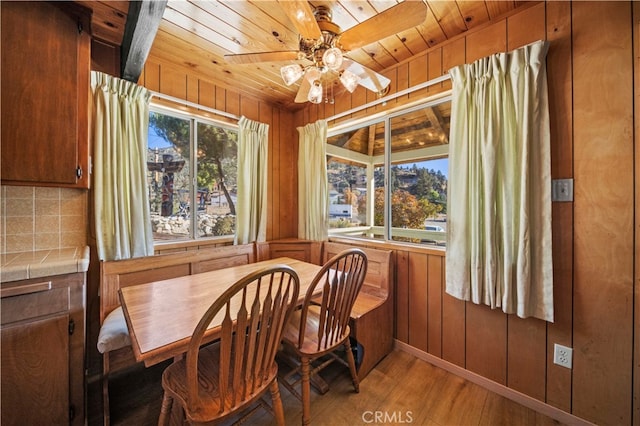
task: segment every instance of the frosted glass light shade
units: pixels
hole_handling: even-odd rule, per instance
[[[309,90],[308,97],[309,102],[311,102],[315,104],[318,104],[322,102],[323,89],[320,81],[317,80],[312,83],[311,89]]]
[[[304,72],[302,67],[298,64],[292,64],[294,65],[289,65],[281,67],[281,75],[283,80],[287,86],[291,85],[301,78]]]
[[[308,82],[312,84],[317,80],[321,78],[322,74],[318,68],[316,67],[309,67],[306,72],[304,76],[304,77]]]
[[[348,91],[352,93],[356,89],[358,84],[361,78],[349,70],[344,70],[340,76],[340,81]]]
[[[330,69],[336,71],[339,69],[343,62],[343,58],[341,50],[335,47],[326,50],[323,55],[322,60],[325,65]]]

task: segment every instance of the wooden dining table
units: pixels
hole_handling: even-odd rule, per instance
[[[264,268],[282,264],[290,266],[298,274],[300,283],[299,302],[303,299],[308,288],[321,266],[286,257],[282,257],[269,260],[159,281],[126,287],[119,290],[119,296],[130,335],[134,354],[137,361],[149,366],[180,356],[187,352],[192,333],[203,315],[213,302],[227,289],[246,275]],[[205,335],[205,341],[209,342],[218,338],[219,321],[215,318]]]

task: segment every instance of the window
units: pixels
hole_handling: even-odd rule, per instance
[[[329,158],[327,163],[329,188],[329,204],[330,228],[343,228],[357,226],[366,225],[367,221],[366,208],[367,210],[367,188],[366,167],[360,164],[354,163],[352,164],[341,159],[335,158]]]
[[[152,107],[149,118],[147,158],[147,177],[150,205],[152,230],[156,242],[227,236],[234,236],[235,230],[237,159],[237,130],[202,118]]]
[[[446,238],[448,153],[448,140],[450,121],[450,97],[429,102],[390,114],[384,119],[380,118],[340,129],[329,129],[327,150],[328,157],[329,205],[329,235],[348,235],[432,245],[444,246]]]

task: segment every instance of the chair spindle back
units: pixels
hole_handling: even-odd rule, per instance
[[[331,347],[344,338],[344,334],[348,328],[351,310],[364,281],[367,270],[367,259],[365,254],[361,249],[351,248],[341,252],[325,263],[314,279],[305,296],[302,309],[298,347],[302,347],[304,343],[308,309],[313,305],[318,305],[320,310],[316,350],[320,351]],[[322,289],[320,295],[316,294],[318,286]]]
[[[256,388],[260,387],[267,380],[272,380],[276,354],[281,338],[283,328],[297,302],[299,294],[299,278],[293,269],[285,265],[280,265],[249,274],[231,287],[211,305],[198,324],[192,336],[186,360],[188,393],[190,402],[193,406],[199,406],[201,400],[199,392],[218,392],[220,413],[230,411],[250,397]],[[220,340],[219,373],[217,383],[205,383],[198,375],[199,350],[206,330],[215,317],[222,315]]]

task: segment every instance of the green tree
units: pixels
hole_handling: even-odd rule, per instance
[[[446,212],[446,187],[447,178],[439,171],[429,170],[420,168],[416,172],[416,184],[409,188],[409,191],[419,199],[426,199],[430,203],[440,207],[436,213]]]
[[[198,123],[198,186],[207,188],[216,183],[223,192],[230,208],[230,214],[236,215],[235,207],[228,189],[236,187],[237,165],[237,134],[216,126],[204,123]]]
[[[400,183],[397,174],[398,166],[392,166],[390,169],[390,176],[389,183],[390,181],[391,190],[394,191],[400,187]],[[374,182],[376,188],[382,188],[384,185],[384,167],[377,167],[374,171]]]
[[[442,205],[438,204],[432,202],[427,199],[423,198],[424,199],[419,199],[419,203],[420,203],[422,208],[425,213],[425,219],[431,217],[435,217],[436,215],[442,211]]]
[[[198,123],[198,187],[204,187],[209,188],[216,184],[223,192],[230,209],[230,213],[236,215],[235,207],[228,188],[233,188],[236,184],[235,177],[237,173],[237,134],[222,128],[204,123]],[[188,153],[190,145],[190,121],[164,114],[152,113],[150,117],[150,124],[155,130],[157,134],[173,144],[178,152]]]
[[[414,195],[419,198],[427,198],[428,195],[431,189],[434,185],[435,178],[425,169],[421,168],[416,170],[417,179],[414,191]]]

